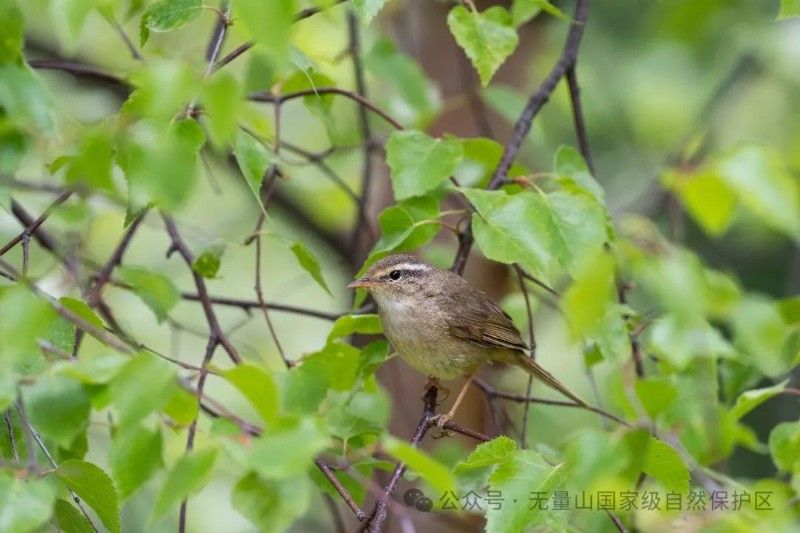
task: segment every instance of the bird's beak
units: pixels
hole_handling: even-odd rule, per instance
[[[374,282],[366,278],[361,278],[350,283],[347,287],[352,289],[355,288],[370,288],[374,286]]]

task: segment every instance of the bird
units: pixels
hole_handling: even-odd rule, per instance
[[[386,338],[400,357],[412,367],[435,381],[453,379],[464,375],[467,379],[448,414],[437,414],[434,422],[440,427],[446,425],[454,416],[478,370],[485,364],[492,362],[508,363],[519,367],[583,407],[587,406],[586,402],[566,387],[528,355],[529,348],[509,315],[483,292],[475,288],[456,273],[442,269],[411,254],[392,254],[381,259],[368,268],[362,277],[350,283],[347,288],[362,288],[368,290],[376,304]]]

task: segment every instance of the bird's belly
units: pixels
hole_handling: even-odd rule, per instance
[[[418,308],[413,310],[397,303],[381,315],[385,335],[396,352],[411,366],[421,373],[443,379],[451,379],[476,371],[487,359],[487,349],[452,336],[446,323],[435,318],[435,313],[428,313]]]

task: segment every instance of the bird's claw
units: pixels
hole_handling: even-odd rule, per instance
[[[448,414],[438,414],[431,418],[431,422],[441,429],[452,419],[452,415]]]

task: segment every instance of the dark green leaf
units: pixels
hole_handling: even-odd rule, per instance
[[[749,390],[741,394],[737,399],[735,404],[731,410],[731,415],[738,420],[762,403],[779,394],[784,390],[789,380],[787,379],[782,382],[772,386],[758,389]]]
[[[70,446],[76,436],[87,427],[91,408],[89,399],[81,384],[74,379],[64,376],[45,376],[36,380],[34,384],[22,388],[21,391],[26,410],[31,422],[38,431],[54,440],[61,446],[66,448]]]
[[[180,300],[180,293],[170,279],[166,276],[143,268],[133,267],[120,267],[117,272],[120,280],[130,285],[134,291],[154,313],[160,324],[166,319],[169,312]]]
[[[132,425],[127,428],[119,430],[114,434],[109,452],[109,463],[114,479],[119,490],[120,499],[124,501],[135,492],[160,469],[163,467],[162,452],[163,443],[162,434],[160,429],[151,430],[139,425]]]
[[[61,463],[55,471],[56,475],[89,506],[95,511],[107,529],[113,533],[121,532],[120,519],[120,511],[117,493],[111,478],[100,468],[92,463],[71,459]]]
[[[25,481],[4,474],[0,476],[0,531],[11,533],[24,533],[36,531],[47,523],[53,512],[53,507],[56,500],[56,488],[45,479],[36,479]]]
[[[468,11],[464,6],[456,6],[450,12],[447,20],[448,26],[456,41],[470,59],[478,72],[483,86],[488,85],[497,70],[517,46],[519,39],[513,26],[511,16],[506,9],[499,6],[491,7],[482,13],[475,11]]]
[[[203,10],[202,0],[162,0],[150,6],[143,15],[143,22],[150,31],[157,32],[166,32],[179,29],[200,16]]]
[[[278,390],[272,377],[260,368],[249,364],[243,364],[229,370],[224,373],[225,378],[233,384],[245,398],[247,398],[259,414],[264,422],[271,425],[277,418],[279,398]]]
[[[333,296],[323,276],[321,267],[319,262],[315,255],[310,252],[306,247],[303,242],[298,240],[293,243],[290,249],[294,254],[299,264],[305,271],[309,273],[312,277],[328,294]]]
[[[206,279],[216,279],[221,263],[221,257],[224,252],[224,246],[215,246],[201,253],[195,260],[192,266],[192,269]]]
[[[543,195],[544,201],[543,210],[550,222],[552,242],[550,249],[563,267],[568,273],[575,275],[586,259],[595,256],[602,249],[608,238],[605,225],[606,213],[603,207],[593,198],[587,194],[559,191],[548,195]]]
[[[172,507],[176,505],[185,498],[201,490],[208,482],[211,477],[212,471],[218,455],[218,449],[193,450],[184,455],[178,462],[170,473],[168,478],[158,495],[152,511],[152,518],[157,518],[161,516]]]
[[[435,188],[453,174],[463,155],[463,150],[459,141],[452,139],[436,139],[418,131],[407,130],[394,132],[387,143],[387,163],[390,167],[394,193],[397,201],[424,194]]]
[[[370,252],[369,258],[360,271],[360,275],[373,263],[388,252],[397,251],[405,251],[415,249],[430,241],[438,232],[441,226],[431,222],[439,219],[439,201],[431,196],[421,196],[406,200],[386,208],[378,217],[381,228],[381,237]]]
[[[55,127],[53,115],[53,100],[49,91],[36,73],[20,60],[0,64],[0,108],[4,109],[13,123],[23,129],[36,131],[46,136],[52,136],[55,132]]]

